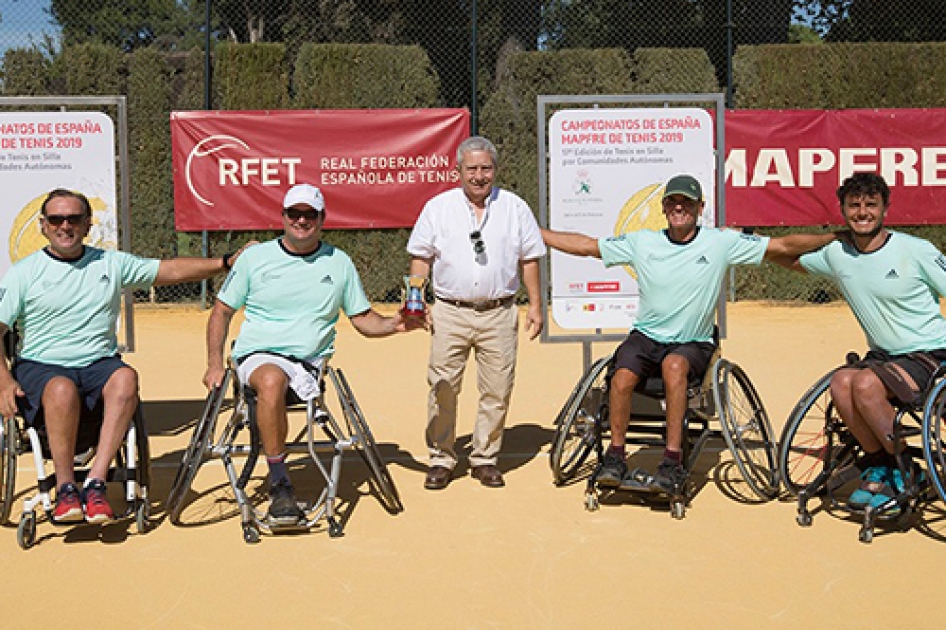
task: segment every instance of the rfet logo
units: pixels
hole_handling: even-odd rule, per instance
[[[195,199],[207,206],[214,206],[207,191],[198,190],[198,181],[207,182],[206,169],[214,170],[216,184],[221,188],[231,186],[244,187],[254,185],[269,187],[288,188],[296,183],[297,166],[302,162],[302,157],[278,157],[255,155],[249,144],[236,136],[220,134],[209,136],[198,142],[188,154],[185,165],[185,177],[188,189]],[[203,175],[196,176],[195,171]]]

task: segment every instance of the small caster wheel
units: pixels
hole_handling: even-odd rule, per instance
[[[675,501],[671,503],[671,517],[677,520],[682,520],[685,516],[685,504],[681,501]]]
[[[859,533],[859,541],[863,543],[867,544],[871,543],[873,539],[874,531],[872,527],[862,527]]]
[[[259,530],[254,526],[249,524],[243,526],[243,537],[244,541],[248,544],[254,544],[260,542],[260,535]]]
[[[150,507],[148,503],[143,502],[138,505],[135,514],[135,518],[137,533],[142,534],[146,533],[150,527]]]
[[[27,513],[22,516],[17,529],[17,541],[20,547],[24,550],[28,549],[35,543],[36,525],[36,518],[34,513]]]
[[[796,520],[797,524],[802,527],[811,527],[813,519],[811,514],[807,512],[797,513]]]
[[[585,497],[584,504],[586,511],[594,512],[600,508],[598,498],[595,493],[588,493]]]
[[[328,532],[330,537],[333,538],[341,537],[343,534],[343,529],[340,523],[334,518],[330,518],[328,521]]]

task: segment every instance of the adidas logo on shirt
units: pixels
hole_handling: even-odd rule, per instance
[[[886,274],[885,278],[888,279],[899,279],[899,276],[895,269],[892,269]]]
[[[709,262],[705,255],[701,255],[699,259],[695,263],[699,265],[704,265],[709,264]]]
[[[100,283],[107,283],[109,282],[109,278],[107,274],[103,274],[100,278]]]
[[[333,285],[334,283],[330,275],[326,274],[323,278],[322,277],[321,284],[326,284]]]

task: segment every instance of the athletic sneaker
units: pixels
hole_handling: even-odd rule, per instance
[[[623,458],[608,449],[604,455],[602,466],[596,479],[598,485],[606,487],[618,487],[623,479],[627,472],[627,466]]]
[[[271,503],[268,512],[268,520],[272,526],[291,526],[296,525],[304,518],[304,514],[297,502],[294,492],[294,488],[288,480],[280,480],[271,486],[270,491]]]
[[[85,520],[89,523],[101,523],[114,519],[114,515],[106,497],[106,485],[102,480],[94,479],[84,487],[81,494],[85,513]]]
[[[887,469],[887,474],[881,489],[877,491],[869,503],[870,507],[875,509],[879,509],[898,495],[905,491],[905,486],[901,471],[897,468]],[[901,510],[901,505],[894,503],[884,509],[884,514],[894,516],[898,514]]]
[[[673,495],[681,494],[687,478],[687,474],[681,463],[664,458],[658,466],[656,474],[653,481],[654,486],[658,488],[665,493]]]
[[[878,491],[882,490],[890,470],[887,466],[873,466],[868,468],[862,473],[861,477],[863,481],[860,485],[850,496],[847,503],[848,508],[855,511],[862,511],[870,504]]]
[[[80,522],[84,520],[82,504],[80,498],[79,491],[73,483],[65,483],[58,489],[56,503],[52,518],[55,523],[69,523]]]

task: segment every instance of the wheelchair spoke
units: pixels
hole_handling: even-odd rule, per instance
[[[745,372],[738,366],[720,358],[715,367],[714,392],[724,436],[731,451],[736,465],[746,482],[760,499],[772,499],[777,495],[778,487],[775,447],[772,437],[773,433],[761,399]]]
[[[581,378],[559,414],[555,434],[550,452],[550,464],[553,474],[553,481],[560,485],[576,476],[596,443],[598,434],[597,422],[606,423],[607,409],[607,374],[610,360],[609,356],[597,360]]]
[[[923,421],[923,449],[926,462],[933,485],[942,500],[946,502],[946,441],[946,384],[946,380],[940,380],[929,395],[925,407]]]

